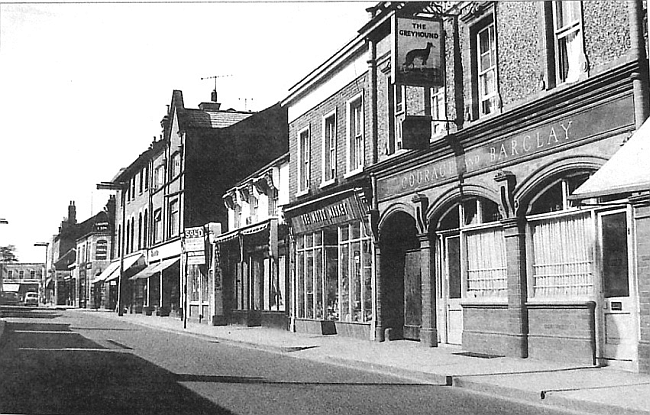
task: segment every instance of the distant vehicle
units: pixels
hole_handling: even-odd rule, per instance
[[[31,305],[38,306],[38,293],[34,292],[27,292],[24,299],[24,305]]]
[[[20,303],[20,299],[18,293],[14,292],[0,292],[0,305],[19,305]]]

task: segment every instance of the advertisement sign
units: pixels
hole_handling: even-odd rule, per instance
[[[392,81],[397,84],[429,87],[444,86],[443,54],[444,52],[442,20],[393,16],[393,37],[392,60]]]
[[[302,233],[309,232],[320,229],[324,227],[341,224],[355,220],[363,220],[365,217],[365,212],[357,196],[351,196],[344,199],[320,208],[306,212],[291,219],[293,227],[296,233]]]
[[[184,229],[184,242],[185,250],[187,253],[187,265],[201,265],[205,264],[205,233],[203,227],[194,227]]]

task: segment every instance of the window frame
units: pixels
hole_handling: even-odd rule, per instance
[[[567,84],[579,81],[583,72],[582,68],[578,67],[574,76],[568,81],[569,75],[572,70],[569,65],[566,69],[566,75],[563,66],[565,63],[563,59],[563,53],[566,53],[566,60],[570,61],[569,55],[564,46],[567,38],[574,34],[578,38],[574,40],[580,49],[574,52],[579,55],[573,58],[579,66],[585,52],[584,51],[584,22],[582,1],[572,1],[570,2],[553,0],[551,10],[551,25],[553,37],[555,80],[557,85]],[[563,26],[559,27],[559,20],[563,14],[564,9],[559,5],[568,6],[575,6],[579,10],[572,10],[578,15],[577,18],[569,22],[563,22]]]
[[[430,90],[430,114],[432,118],[432,138],[447,133],[447,123],[442,121],[435,121],[438,120],[447,120],[446,109],[446,91],[444,86],[442,87],[432,87]],[[436,102],[439,105],[435,105]]]
[[[163,229],[162,212],[162,208],[157,208],[159,209],[154,210],[153,219],[153,234],[154,244],[157,243],[162,242],[163,238]]]
[[[180,202],[178,198],[175,198],[169,201],[169,207],[168,230],[168,235],[170,238],[175,237],[180,235]]]
[[[182,152],[178,151],[174,153],[173,153],[170,158],[170,180],[174,179],[181,174],[181,153]]]
[[[307,194],[309,191],[311,175],[311,131],[310,126],[308,126],[298,131],[298,189],[297,196],[301,196]]]
[[[322,116],[322,129],[323,133],[322,148],[322,166],[321,187],[322,187],[332,184],[336,181],[337,167],[337,113],[336,109]],[[328,128],[331,124],[331,130]]]
[[[363,91],[356,95],[346,102],[346,117],[347,121],[346,138],[347,172],[346,177],[362,172],[365,165],[365,117]],[[356,112],[357,107],[359,110],[359,122],[357,123]],[[358,124],[360,130],[357,136],[356,125]],[[356,153],[359,149],[359,154]]]

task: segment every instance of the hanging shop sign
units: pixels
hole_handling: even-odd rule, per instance
[[[460,176],[500,167],[565,147],[598,135],[634,126],[633,100],[630,94],[608,102],[597,107],[526,130],[521,131],[483,145],[469,149],[461,155],[440,158],[377,180],[377,196],[380,201],[432,187]]]
[[[441,19],[430,19],[393,16],[393,37],[391,70],[393,83],[403,85],[424,86],[429,87],[444,86],[443,65],[443,55],[444,51],[442,21]]]
[[[293,228],[296,233],[302,233],[314,231],[323,227],[341,224],[355,220],[361,220],[365,218],[361,203],[357,196],[354,195],[328,205],[296,216],[291,219]]]

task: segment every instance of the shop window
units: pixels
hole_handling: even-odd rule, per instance
[[[296,259],[297,286],[296,313],[298,318],[334,320],[353,322],[369,322],[372,318],[372,251],[370,238],[361,222],[355,222],[335,228],[330,228],[314,233],[298,236],[296,245],[297,251]]]
[[[586,58],[584,52],[584,48],[582,24],[582,3],[579,1],[553,1],[552,6],[554,41],[554,49],[556,79],[558,84],[575,82],[586,69]]]
[[[336,115],[334,111],[333,113],[327,115],[323,120],[323,170],[322,174],[323,180],[323,184],[327,184],[333,182],[336,177],[336,165],[337,161],[336,154],[336,143],[337,139],[336,130]]]
[[[310,184],[310,133],[308,128],[303,130],[299,134],[299,164],[298,168],[299,178],[299,193],[307,192]]]
[[[348,115],[348,134],[347,141],[348,169],[348,173],[352,173],[362,170],[364,163],[364,123],[362,103],[362,97],[358,96],[347,103]]]

